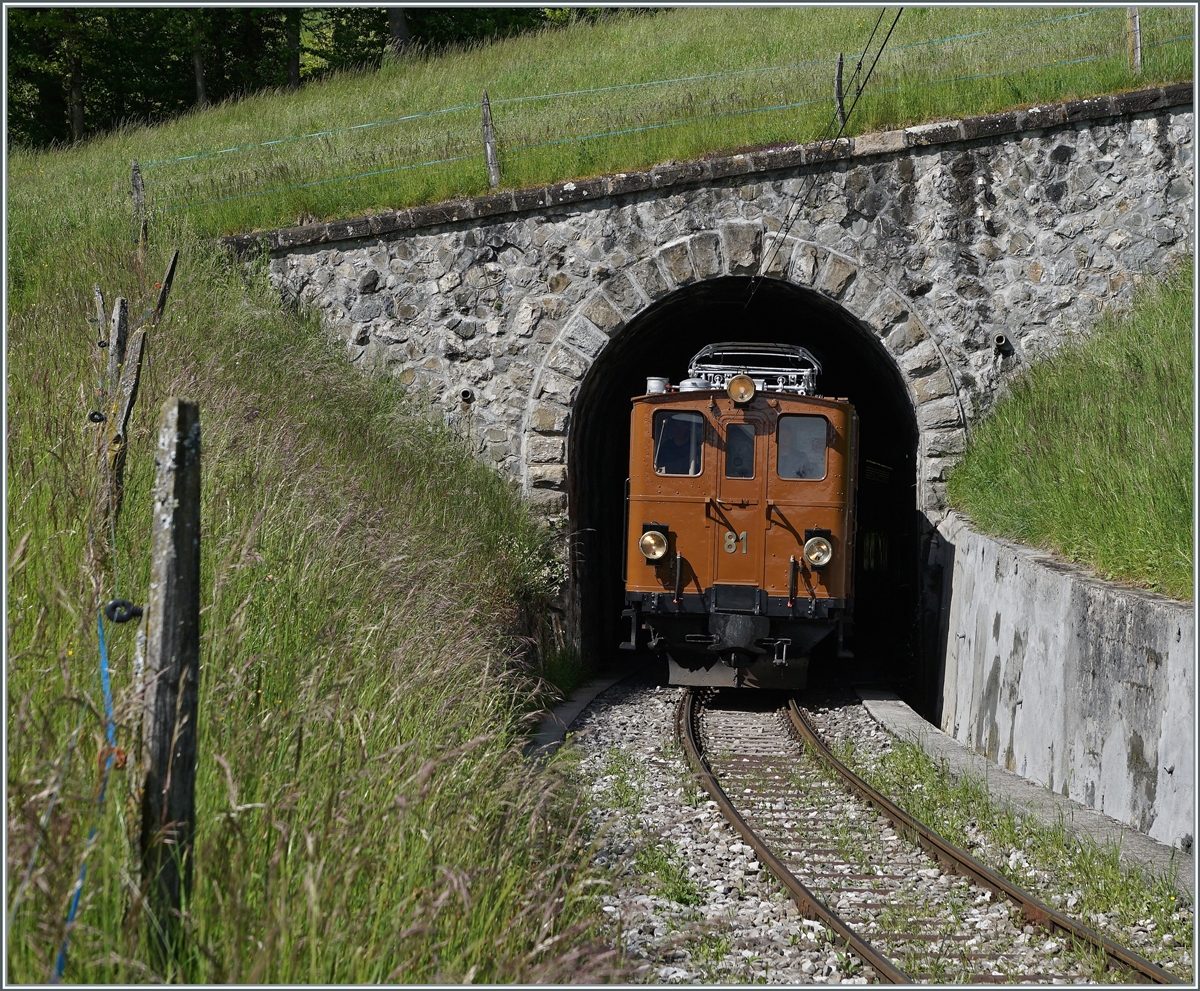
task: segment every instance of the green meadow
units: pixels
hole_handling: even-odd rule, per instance
[[[1178,599],[1193,599],[1193,367],[1194,293],[1193,266],[1191,262],[1162,283],[1145,283],[1129,313],[1107,315],[1090,334],[1037,361],[974,429],[965,457],[948,478],[949,499],[988,532],[1054,551],[1108,579],[1145,587]]]
[[[598,936],[583,798],[556,769],[534,770],[520,757],[530,714],[555,693],[581,675],[541,625],[561,579],[548,534],[510,486],[472,459],[460,438],[393,382],[353,375],[311,314],[281,308],[262,261],[242,266],[212,245],[213,236],[486,192],[477,110],[484,87],[493,103],[504,186],[521,186],[823,136],[832,113],[833,60],[844,51],[849,86],[879,12],[876,8],[684,8],[578,24],[468,49],[427,53],[287,93],[261,93],[150,128],[132,127],[58,151],[9,150],[7,203],[7,979],[43,983],[53,974],[82,863],[87,863],[63,978],[70,982],[600,981],[622,972]],[[134,630],[107,627],[118,745],[131,755],[97,803],[105,725],[95,616],[110,597],[144,600],[148,579],[156,418],[171,395],[199,402],[203,434],[202,660],[194,886],[183,908],[178,949],[164,964],[149,949],[155,925],[140,900],[131,791],[140,721],[133,696]],[[906,9],[846,133],[1191,79],[1190,19],[1179,9],[1143,8],[1144,70],[1134,76],[1126,59],[1123,9],[993,7]],[[114,529],[97,526],[96,426],[87,421],[103,383],[91,288],[127,298],[134,323],[151,308],[172,249],[182,252],[166,318],[148,331],[148,356],[130,434],[125,507]],[[1161,437],[1175,460],[1126,469],[1160,487],[1164,518],[1179,518],[1180,479],[1190,480],[1190,418],[1134,404],[1114,427]],[[1122,522],[1111,560],[1141,556],[1155,568],[1129,577],[1180,595],[1190,542],[1177,526],[1160,550],[1129,553]],[[131,160],[142,162],[151,209],[147,258],[137,252],[129,183]],[[1182,380],[1177,334],[1152,353],[1132,351],[1151,382]],[[980,520],[964,468],[950,490]],[[1018,441],[1033,454],[1042,450],[1046,430]]]

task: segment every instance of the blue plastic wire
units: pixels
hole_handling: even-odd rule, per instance
[[[1144,48],[1155,48],[1160,47],[1180,41],[1193,39],[1194,35],[1190,33],[1188,34],[1179,36],[1159,42],[1155,42],[1144,46]]]
[[[515,151],[599,138],[616,136],[691,123],[701,119],[721,119],[758,113],[788,109],[829,102],[824,99],[818,99],[729,112],[682,119],[668,122],[582,136],[575,136],[527,145],[515,146],[508,150]]]
[[[575,90],[498,99],[491,101],[493,106],[664,85],[791,69],[830,62],[830,59],[811,59],[782,65],[735,70]],[[213,151],[142,163],[141,167],[145,168],[265,147],[311,138],[382,126],[477,108],[473,103],[365,123]],[[1087,11],[1029,22],[1018,25],[918,42],[894,47],[892,51],[942,44],[996,33],[1015,30],[1103,13],[1107,8],[1099,8]]]
[[[612,131],[567,137],[529,144],[510,146],[508,150],[517,151],[617,136],[677,126],[699,119],[719,119],[795,108],[824,103],[823,98],[691,118]],[[412,164],[389,169],[313,181],[169,207],[166,211],[173,211],[337,182],[343,182],[479,157],[477,153]],[[640,87],[692,81],[797,67],[827,60],[815,60],[787,65],[709,74],[548,94],[495,100],[492,106],[569,96],[584,95]],[[950,77],[931,81],[926,85],[937,85],[1002,76],[1021,72],[1083,63],[1113,56],[1111,52],[1093,56],[959,77]],[[1102,13],[1109,8],[1100,8],[1087,11],[1029,22],[1018,27],[1025,27],[1068,20]],[[949,37],[903,46],[908,48],[965,39],[995,32],[1002,28]],[[1189,34],[1147,46],[1156,47],[1191,38]],[[901,87],[873,90],[876,95],[899,92]],[[460,111],[469,107],[450,108]]]
[[[255,148],[271,146],[295,141],[402,122],[422,118],[446,114],[471,109],[476,109],[476,105],[473,104],[418,113],[387,120],[383,120],[365,123],[251,144],[173,158],[142,163],[139,168],[144,168],[238,152]]]
[[[97,614],[100,654],[100,672],[104,699],[108,752],[97,802],[96,820],[89,833],[78,877],[66,921],[64,939],[57,956],[51,983],[57,984],[61,982],[67,959],[71,929],[75,919],[86,877],[87,860],[98,834],[99,820],[102,811],[111,769],[115,756],[115,728],[108,657],[104,632],[102,615]]]
[[[100,669],[105,709],[106,727],[106,739],[110,748],[115,746],[115,729],[109,665],[104,632],[102,614],[98,613],[97,621],[100,651]],[[103,801],[103,788],[100,795]]]
[[[167,212],[197,206],[209,205],[239,199],[270,194],[319,185],[393,173],[426,166],[448,163],[482,157],[482,152],[473,154],[407,165],[390,169],[313,181],[269,190],[262,190],[204,201],[165,208]]]
[[[490,102],[493,106],[577,96],[738,76],[747,74],[786,70],[827,63],[831,59],[812,59],[776,66],[760,67],[598,87],[586,89],[497,99]],[[245,145],[142,163],[142,169],[178,162],[188,161],[292,142],[464,111],[477,109],[477,104],[467,104],[326,130]],[[1112,8],[1097,8],[1091,10],[982,31],[940,38],[893,47],[893,51],[936,45],[1041,25],[1096,15]]]
[[[262,190],[164,208],[169,211],[214,204],[239,199],[282,192],[319,185],[387,174],[428,166],[466,160],[481,157],[480,153],[473,154],[407,165],[389,169],[319,180],[268,190]],[[685,124],[699,118],[688,118],[658,124],[581,136],[575,136],[527,145],[513,146],[510,150],[514,151],[598,138],[615,136]],[[715,119],[786,109],[826,102],[819,99],[750,109],[709,116]]]
[[[1096,8],[1088,11],[1022,23],[1018,25],[1012,25],[959,35],[912,43],[900,46],[893,46],[892,51],[898,51],[984,36],[1000,32],[1010,33],[1014,31],[1040,25],[1089,16],[1104,12],[1114,8]]]
[[[493,106],[532,101],[543,100],[638,88],[737,76],[746,74],[778,71],[812,65],[830,64],[836,60],[824,59],[816,59],[776,66],[758,67],[730,71],[623,84],[618,84],[595,88],[499,99],[490,101]]]

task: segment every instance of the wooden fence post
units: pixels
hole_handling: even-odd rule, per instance
[[[1127,27],[1129,50],[1129,60],[1132,73],[1140,74],[1142,70],[1142,52],[1139,11],[1138,7],[1131,6],[1127,8]]]
[[[490,189],[497,189],[500,184],[500,172],[497,155],[495,137],[488,95],[484,90],[482,101],[482,130],[489,185]]]
[[[172,397],[163,404],[156,448],[156,480],[153,499],[152,563],[149,594],[144,620],[147,629],[141,775],[141,844],[143,889],[157,925],[154,938],[165,961],[177,946],[180,900],[191,884],[199,670],[200,548],[200,421],[198,405]]]
[[[136,159],[132,161],[131,178],[132,193],[134,205],[135,217],[140,219],[143,213],[145,204],[145,195],[144,184],[138,161]]]
[[[132,161],[131,178],[135,225],[138,229],[138,260],[140,265],[144,265],[148,231],[148,225],[145,210],[145,191],[144,182],[137,159]]]
[[[93,360],[96,366],[96,377],[100,383],[96,410],[101,412],[105,409],[108,384],[105,380],[105,373],[107,365],[107,357],[105,350],[108,345],[105,335],[107,320],[104,296],[100,286],[96,283],[93,288],[95,316],[88,320],[94,320],[95,324],[96,339],[95,344],[97,350]]]
[[[115,395],[121,368],[124,362],[128,335],[128,303],[126,298],[118,297],[115,302],[114,309],[111,317],[105,383],[106,392],[111,396]],[[102,411],[107,414],[112,411],[107,408]]]
[[[152,317],[152,325],[157,325],[161,318],[165,309],[175,274],[179,253],[177,248],[173,254],[166,273],[162,281],[158,298]]]
[[[97,340],[103,340],[106,314],[105,313],[105,303],[103,293],[99,284],[94,284],[93,291],[97,325],[96,330]]]
[[[123,496],[123,475],[128,443],[128,424],[139,388],[146,333],[145,328],[136,331],[129,343],[122,363],[119,383],[115,389],[111,415],[108,421],[108,469],[107,482],[108,512],[114,525],[120,512]]]
[[[843,80],[844,54],[839,52],[836,67],[834,89],[837,117],[840,128],[844,128],[846,124],[846,117],[844,105]]]
[[[92,477],[96,487],[89,487],[89,499],[93,508],[91,536],[87,544],[86,560],[96,588],[100,588],[101,576],[107,564],[109,549],[106,538],[107,534],[108,480],[106,472],[106,433],[103,425],[109,404],[108,398],[111,386],[106,377],[108,359],[107,350],[109,342],[106,338],[107,320],[104,296],[100,286],[95,283],[93,290],[95,316],[87,318],[95,324],[95,337],[91,362],[95,381],[97,385],[94,408],[88,412],[88,421],[97,425],[95,437],[95,472]],[[95,530],[100,532],[96,540]]]

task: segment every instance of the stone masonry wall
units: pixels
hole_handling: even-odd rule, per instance
[[[767,252],[767,276],[822,291],[878,336],[903,373],[921,432],[918,501],[928,513],[944,508],[944,472],[963,449],[966,431],[1021,366],[1089,326],[1104,307],[1125,305],[1142,274],[1162,272],[1192,249],[1194,189],[1192,88],[1191,84],[862,136],[830,147],[789,148],[682,164],[313,226],[228,239],[242,251],[264,243],[271,249],[271,273],[285,298],[317,309],[357,367],[387,371],[422,393],[469,436],[482,456],[522,484],[528,496],[552,516],[566,513],[567,436],[578,386],[608,342],[649,305],[698,280],[756,273]],[[809,183],[816,181],[807,208],[782,239],[778,232]],[[993,339],[1002,332],[1013,344],[1012,354],[999,353]]]

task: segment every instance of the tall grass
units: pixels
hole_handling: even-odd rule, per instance
[[[90,828],[97,825],[65,976],[68,981],[199,981],[552,980],[605,977],[611,964],[592,944],[592,908],[573,792],[551,773],[535,778],[519,759],[520,729],[537,687],[512,635],[520,604],[543,601],[555,578],[542,533],[508,488],[392,384],[348,375],[313,318],[280,310],[261,265],[244,270],[201,245],[210,234],[483,191],[483,172],[465,165],[408,172],[414,182],[353,181],[234,200],[214,211],[170,210],[171,182],[223,184],[240,160],[216,156],[146,177],[157,202],[148,267],[140,268],[132,248],[128,161],[160,160],[475,101],[485,85],[495,99],[798,62],[860,47],[876,12],[832,9],[675,10],[409,61],[375,74],[350,74],[290,96],[262,95],[151,129],[131,129],[64,151],[8,156],[8,613],[7,617],[8,979],[29,982],[50,976]],[[111,596],[142,598],[148,578],[153,425],[159,404],[171,393],[199,401],[204,429],[201,718],[194,889],[184,911],[185,950],[162,969],[147,950],[149,920],[139,906],[130,788],[138,729],[132,689],[133,630],[109,628],[119,745],[132,753],[97,818],[98,752],[105,734],[97,664],[96,609]],[[125,512],[112,535],[93,528],[95,428],[85,420],[99,385],[90,286],[129,297],[135,320],[153,305],[156,278],[174,245],[184,249],[166,322],[151,330],[143,386],[131,433]],[[701,110],[694,123],[523,159],[506,145],[507,182],[535,182],[813,135],[789,119],[741,130],[704,109],[771,96],[770,87],[725,94],[711,87],[660,100],[659,124],[690,100]],[[1115,67],[1110,75],[1031,76],[1014,89],[965,90],[910,106],[898,96],[874,117],[865,103],[857,127],[1089,93],[1130,83]],[[925,10],[901,21],[896,46],[978,26],[985,11]],[[233,186],[308,177],[316,143],[290,142],[287,156],[252,161]],[[1187,65],[1147,63],[1146,85],[1188,75]],[[409,140],[394,130],[380,142],[380,163]],[[502,141],[520,132],[499,102]],[[333,157],[366,153],[330,140]],[[634,118],[655,108],[626,103]]]
[[[1056,551],[1110,578],[1147,587],[1179,599],[1193,599],[1193,266],[1192,262],[1161,283],[1143,286],[1130,312],[1106,317],[1090,335],[1037,361],[976,428],[964,458],[948,478],[950,502],[967,513],[987,532]]]
[[[603,951],[588,951],[591,915],[579,808],[553,772],[536,777],[519,756],[534,683],[511,635],[521,601],[539,603],[548,592],[544,535],[510,488],[390,384],[348,374],[313,318],[280,311],[262,269],[245,273],[214,253],[186,242],[166,320],[150,332],[149,355],[131,435],[126,505],[107,554],[108,535],[92,530],[94,331],[86,322],[92,280],[134,298],[139,315],[156,290],[138,269],[119,222],[98,220],[55,242],[55,275],[33,303],[9,312],[8,578],[8,907],[30,863],[34,865],[12,925],[7,964],[12,981],[45,981],[51,974],[94,811],[103,728],[95,620],[97,608],[114,593],[144,602],[148,576],[154,421],[164,396],[182,395],[200,402],[203,426],[203,628],[195,886],[184,912],[185,950],[163,971],[154,965],[138,895],[129,796],[139,727],[132,692],[133,629],[108,628],[119,743],[131,758],[110,784],[72,938],[65,979],[82,982],[168,978],[196,981],[550,980],[604,972]],[[150,259],[156,272],[166,263],[166,245]]]
[[[849,747],[840,756],[883,794],[903,794],[906,811],[950,842],[964,849],[1018,886],[1074,917],[1085,921],[1110,938],[1129,946],[1186,981],[1193,979],[1194,905],[1178,892],[1174,875],[1134,865],[1123,865],[1117,845],[1099,846],[1090,836],[1072,831],[1062,820],[1052,825],[1041,823],[993,795],[984,780],[968,776],[954,781],[945,763],[933,760],[919,745],[899,741],[881,755],[857,754]],[[1102,981],[1106,963],[1098,961]],[[1109,981],[1125,976],[1113,971]]]

